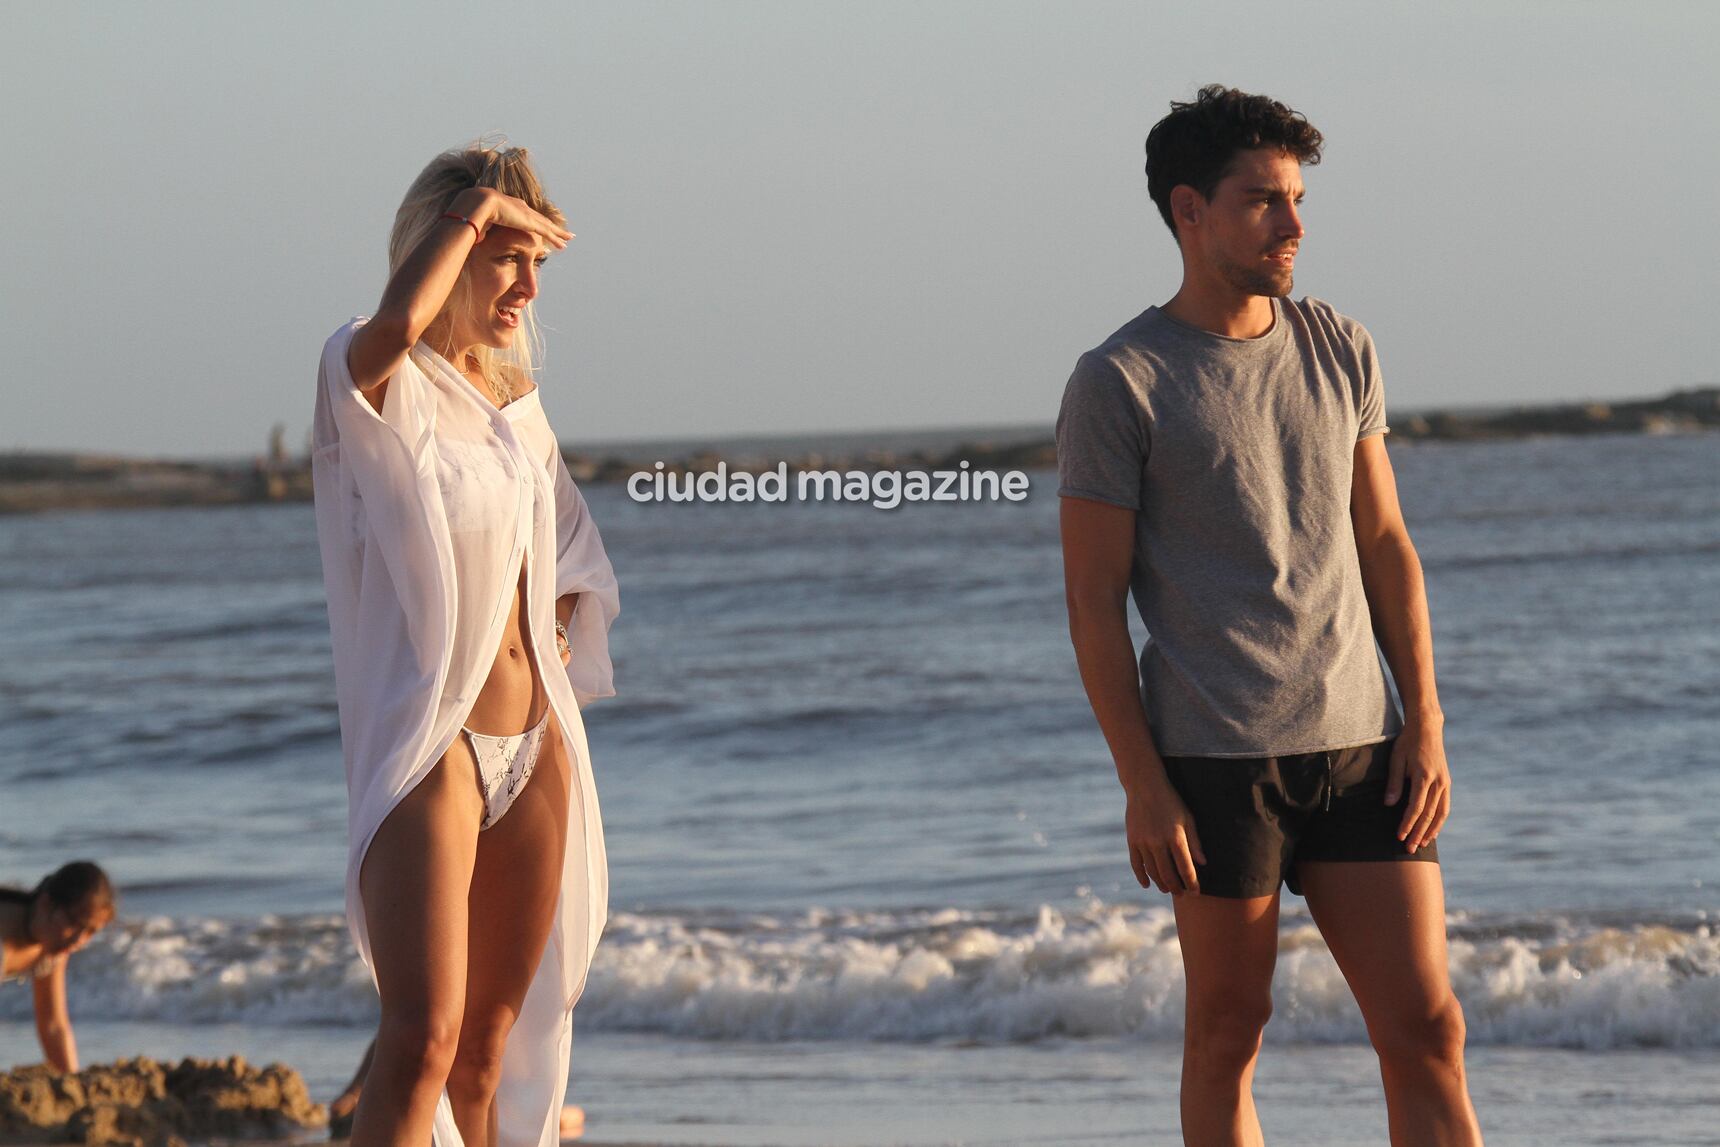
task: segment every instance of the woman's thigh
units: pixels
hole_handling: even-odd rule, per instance
[[[459,1014],[466,978],[468,892],[476,859],[482,801],[475,779],[476,764],[463,740],[457,737],[447,754],[389,814],[376,833],[361,865],[360,888],[384,1015],[437,1019]]]
[[[470,887],[465,1028],[478,1038],[501,1033],[518,1013],[547,942],[560,890],[567,828],[571,771],[557,718],[551,714],[539,760],[527,784],[502,819],[480,835]]]

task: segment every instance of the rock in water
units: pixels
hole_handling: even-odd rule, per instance
[[[183,1059],[174,1067],[146,1058],[123,1060],[66,1075],[42,1066],[24,1067],[0,1075],[0,1144],[84,1143],[90,1147],[181,1147],[187,1142],[212,1139],[278,1138],[327,1123],[326,1109],[312,1102],[298,1072],[277,1063],[258,1070],[237,1056],[222,1060]]]

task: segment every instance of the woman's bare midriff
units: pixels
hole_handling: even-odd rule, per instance
[[[523,561],[507,619],[491,669],[464,723],[473,732],[498,736],[513,736],[533,727],[547,706],[547,697],[530,651],[526,567]],[[488,384],[481,374],[468,369],[467,378],[479,392],[488,392]],[[535,384],[522,384],[515,379],[516,399],[536,389]]]
[[[494,662],[464,724],[473,732],[501,736],[512,736],[533,727],[547,706],[547,697],[531,651],[526,592],[526,575],[523,563]]]

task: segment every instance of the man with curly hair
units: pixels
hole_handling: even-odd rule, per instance
[[[1202,1147],[1263,1143],[1250,1086],[1272,999],[1281,882],[1303,898],[1361,1007],[1381,1068],[1393,1145],[1466,1146],[1482,1142],[1464,1074],[1465,1021],[1448,979],[1443,886],[1435,841],[1450,811],[1450,789],[1422,570],[1402,519],[1388,453],[1381,373],[1368,331],[1318,299],[1289,300],[1302,228],[1303,166],[1319,162],[1323,138],[1305,118],[1275,100],[1213,85],[1160,120],[1146,140],[1148,190],[1181,250],[1182,286],[1078,359],[1057,422],[1062,532],[1070,629],[1084,686],[1125,788],[1128,855],[1138,883],[1171,893],[1187,982],[1181,1105],[1184,1142]],[[1137,665],[1125,611],[1131,594],[1150,635]],[[1382,648],[1403,704],[1400,712],[1379,661]]]

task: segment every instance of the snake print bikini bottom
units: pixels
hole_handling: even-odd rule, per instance
[[[541,750],[550,713],[547,707],[536,726],[519,734],[504,736],[481,734],[462,727],[477,762],[477,780],[485,802],[485,814],[480,826],[480,831],[490,828],[505,815],[530,778]]]

